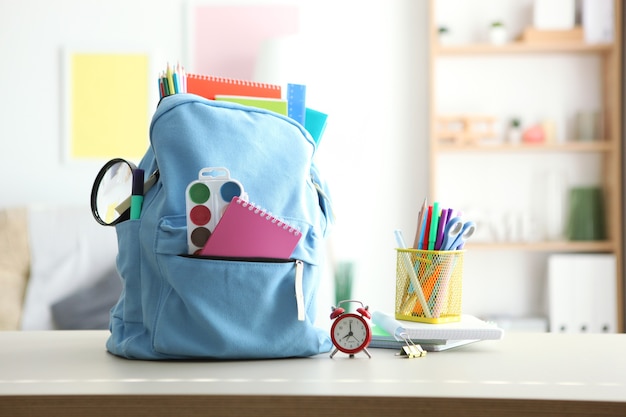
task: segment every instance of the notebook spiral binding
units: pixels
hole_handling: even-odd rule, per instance
[[[219,83],[225,83],[244,86],[249,87],[255,87],[267,89],[280,89],[280,86],[273,84],[259,82],[247,80],[231,78],[215,76],[211,75],[195,74],[187,74],[187,78],[189,78],[207,81],[211,81]]]
[[[235,202],[245,208],[257,214],[281,228],[290,232],[297,236],[301,233],[300,230],[284,221],[277,218],[267,211],[257,206],[253,203],[236,197]]]

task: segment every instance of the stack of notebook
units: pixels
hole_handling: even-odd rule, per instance
[[[462,315],[461,320],[457,322],[435,324],[398,320],[392,316],[375,310],[372,315],[373,327],[373,333],[372,340],[369,346],[373,348],[387,348],[398,349],[406,345],[405,338],[409,339],[415,344],[419,344],[425,351],[441,351],[483,340],[497,340],[503,337],[504,331],[494,323],[484,321],[472,315]]]

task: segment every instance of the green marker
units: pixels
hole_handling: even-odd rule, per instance
[[[144,196],[144,169],[134,169],[133,172],[133,180],[132,189],[131,204],[130,219],[139,219],[141,214],[142,207]]]
[[[428,240],[428,250],[435,250],[435,245],[437,234],[438,229],[439,213],[439,203],[434,201],[433,205],[431,221]]]

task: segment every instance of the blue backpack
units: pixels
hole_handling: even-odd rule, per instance
[[[124,285],[120,299],[111,311],[110,324],[111,334],[106,345],[109,352],[122,357],[138,359],[178,359],[211,358],[223,359],[299,357],[327,352],[333,347],[326,331],[314,326],[316,314],[316,295],[321,275],[324,240],[332,220],[327,189],[312,160],[316,147],[311,135],[299,124],[274,112],[230,103],[208,100],[192,94],[176,94],[162,99],[153,117],[150,128],[150,146],[139,165],[148,174],[159,170],[159,180],[145,195],[140,219],[124,221],[116,225],[119,252],[116,263]],[[256,259],[210,258],[188,255],[185,189],[205,167],[226,167],[232,177],[242,184],[250,200],[300,230],[302,235],[290,259]]]

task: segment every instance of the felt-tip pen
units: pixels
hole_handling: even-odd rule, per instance
[[[138,168],[133,171],[133,178],[132,189],[130,219],[139,219],[141,213],[144,195],[144,170]]]

